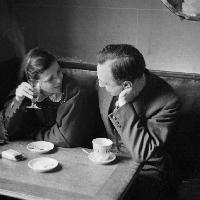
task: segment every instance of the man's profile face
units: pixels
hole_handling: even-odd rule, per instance
[[[97,74],[99,82],[99,86],[101,87],[105,87],[106,90],[113,96],[118,96],[123,89],[122,84],[118,84],[114,78],[112,73],[111,68],[113,61],[114,60],[109,60],[102,64],[98,64],[97,67]]]

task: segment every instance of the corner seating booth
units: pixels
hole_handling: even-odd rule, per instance
[[[178,196],[180,200],[200,200],[200,74],[193,74],[150,70],[168,82],[172,86],[179,96],[182,102],[182,107],[176,127],[173,134],[169,138],[167,147],[169,146],[168,150],[172,157],[177,167],[177,170],[180,176],[180,183],[178,187]],[[92,64],[70,62],[60,59],[59,63],[64,73],[67,72],[68,76],[75,80],[80,86],[85,88],[90,96],[90,103],[94,116],[94,120],[97,120],[96,133],[95,137],[100,136],[103,126],[99,113],[98,106],[98,100],[96,88],[96,82],[97,78],[96,73],[96,66]],[[1,69],[0,82],[0,88],[1,92],[0,97],[0,106],[1,108],[6,95],[10,92],[10,90],[16,87],[17,83],[17,73],[19,70],[19,60],[15,59],[14,60],[0,64]]]

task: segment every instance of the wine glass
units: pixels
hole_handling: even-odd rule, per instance
[[[42,109],[36,105],[36,103],[38,99],[40,91],[40,86],[39,81],[35,80],[30,80],[28,81],[29,83],[33,88],[33,98],[31,100],[31,105],[26,107],[27,108],[38,109]]]

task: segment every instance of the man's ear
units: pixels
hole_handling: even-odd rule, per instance
[[[122,83],[123,89],[125,89],[129,88],[133,86],[133,83],[130,81],[125,81]]]

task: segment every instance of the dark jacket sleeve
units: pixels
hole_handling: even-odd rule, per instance
[[[137,162],[140,163],[148,160],[152,155],[158,148],[162,148],[166,141],[168,136],[172,129],[175,123],[180,106],[180,104],[177,98],[173,98],[164,105],[160,107],[157,104],[153,105],[156,108],[150,108],[153,110],[152,115],[148,117],[143,116],[138,116],[134,107],[131,103],[126,104],[118,109],[111,115],[109,117],[116,129],[120,135],[124,143],[132,155],[133,159]]]
[[[18,139],[28,137],[30,138],[31,133],[33,130],[35,126],[35,121],[32,115],[33,113],[26,110],[25,107],[27,106],[27,102],[25,98],[22,102],[18,102],[15,98],[15,94],[14,96],[13,91],[9,96],[7,101],[4,105],[4,108],[1,110],[0,115],[0,133],[0,137],[5,139],[8,140]]]
[[[78,89],[70,98],[66,100],[66,102],[59,106],[57,113],[56,123],[49,129],[48,130],[42,129],[35,135],[35,139],[40,140],[50,141],[51,142],[58,146],[67,147],[85,146],[83,145],[87,142],[88,142],[91,132],[92,128],[92,123],[89,110],[88,111],[88,106],[87,95],[84,90],[82,90]]]

